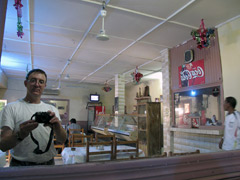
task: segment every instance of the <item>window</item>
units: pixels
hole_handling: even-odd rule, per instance
[[[174,124],[179,127],[191,126],[194,119],[199,126],[222,126],[221,107],[220,88],[221,87],[217,86],[215,87],[205,88],[201,89],[178,92],[174,93],[174,108],[175,120]]]

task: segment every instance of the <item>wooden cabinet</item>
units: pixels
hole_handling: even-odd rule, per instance
[[[162,141],[161,131],[162,133],[161,118],[161,106],[159,102],[148,102],[150,101],[150,97],[143,97],[139,98],[136,98],[137,102],[138,123],[138,132],[139,148],[143,150],[146,156],[150,157],[151,156],[162,153],[161,152]]]

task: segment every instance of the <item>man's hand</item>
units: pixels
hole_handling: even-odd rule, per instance
[[[53,128],[57,141],[63,143],[66,141],[66,136],[67,138],[66,132],[63,128],[61,124],[61,121],[57,118],[59,117],[56,117],[55,113],[51,111],[48,111],[49,115],[53,117],[52,118],[49,122],[49,125],[50,123],[53,127]],[[47,125],[46,123],[45,125]]]
[[[20,124],[19,128],[19,132],[20,138],[24,139],[24,138],[28,136],[31,131],[38,127],[38,123],[36,121],[32,120],[27,120],[29,121],[26,121],[21,124]]]

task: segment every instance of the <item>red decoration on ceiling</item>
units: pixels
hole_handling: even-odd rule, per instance
[[[216,31],[212,28],[205,28],[204,21],[202,18],[201,23],[199,29],[195,30],[193,30],[192,29],[191,34],[193,38],[193,40],[196,40],[197,41],[197,45],[199,45],[196,47],[200,49],[210,47],[210,39],[211,37],[215,37],[215,33],[213,32]]]
[[[105,86],[102,88],[103,91],[108,92],[112,90],[112,89],[107,82],[106,80]]]
[[[131,74],[133,78],[133,83],[138,84],[143,76],[144,75],[138,72],[138,67],[136,67],[135,72],[134,72]]]
[[[18,37],[21,37],[22,39],[23,34],[24,36],[22,22],[21,23],[22,14],[22,9],[21,9],[23,6],[21,2],[21,0],[15,0],[15,4],[12,6],[16,6],[15,7],[17,11],[17,16],[18,20],[17,25],[17,33]]]

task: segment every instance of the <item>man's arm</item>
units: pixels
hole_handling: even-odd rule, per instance
[[[1,136],[0,145],[0,149],[5,152],[6,151],[13,148],[19,143],[26,137],[27,137],[32,130],[38,127],[38,123],[32,120],[30,120],[25,122],[21,124],[20,123],[19,131],[17,132],[13,132],[9,127],[5,126],[4,125],[1,129]]]
[[[14,147],[19,143],[17,139],[17,135],[13,133],[13,132],[9,127],[5,126],[1,128],[1,134],[0,149],[4,152]]]

